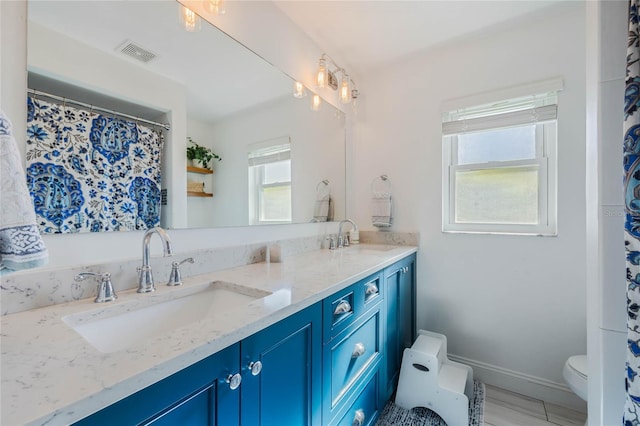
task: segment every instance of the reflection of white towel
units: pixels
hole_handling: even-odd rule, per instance
[[[328,181],[321,181],[316,188],[316,196],[314,209],[313,222],[325,222],[330,220],[330,209],[331,205],[330,188]]]
[[[391,194],[387,192],[374,192],[371,203],[372,221],[372,225],[380,228],[385,227],[390,227],[392,223],[392,207]]]
[[[315,200],[314,214],[313,221],[316,222],[326,222],[329,217],[330,197],[329,193],[324,195]]]
[[[46,264],[48,260],[48,254],[37,228],[34,207],[26,183],[26,179],[16,142],[12,134],[11,124],[4,112],[0,110],[0,275],[6,274],[12,271],[31,268]]]

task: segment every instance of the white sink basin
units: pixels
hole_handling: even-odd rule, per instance
[[[258,299],[264,298],[272,293],[221,281],[215,281],[210,283],[189,288],[183,288],[161,295],[140,295],[135,301],[107,306],[100,310],[70,315],[62,318],[65,323],[78,333],[88,342],[102,353],[109,353],[123,350],[143,341],[166,334],[170,331],[199,321],[208,317],[219,317],[235,309],[239,309]]]

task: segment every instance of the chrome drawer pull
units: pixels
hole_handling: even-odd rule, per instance
[[[252,375],[255,376],[259,375],[262,369],[262,365],[261,361],[256,361],[254,362],[250,362],[248,366],[248,368],[251,372]]]
[[[352,426],[361,426],[364,424],[365,420],[365,415],[363,410],[361,409],[357,409],[359,410],[356,410],[352,424]]]
[[[366,296],[370,296],[374,294],[377,294],[379,291],[378,287],[374,284],[372,283],[368,283],[366,286],[365,294]]]
[[[366,349],[363,343],[356,343],[353,350],[352,354],[352,358],[357,358],[361,356],[365,353]]]
[[[341,300],[336,307],[334,311],[334,316],[335,316],[350,312],[352,311],[351,305],[347,301],[343,300]]]
[[[237,373],[233,375],[229,374],[225,381],[228,383],[231,390],[235,390],[236,389],[240,386],[242,379],[241,374]]]

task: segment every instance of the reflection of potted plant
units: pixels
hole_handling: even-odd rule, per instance
[[[191,137],[187,137],[188,144],[187,149],[187,159],[193,161],[194,165],[205,168],[209,169],[209,162],[214,158],[221,162],[222,158],[213,152],[210,148],[202,146],[193,141]]]

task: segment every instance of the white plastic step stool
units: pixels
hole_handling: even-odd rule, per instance
[[[473,370],[469,366],[449,360],[447,356],[447,341],[444,335],[420,329],[418,337],[411,348],[406,348],[404,351],[395,402],[398,406],[408,409],[419,407],[425,407],[435,412],[450,426],[469,426],[468,412],[469,408],[469,401],[473,395]]]

